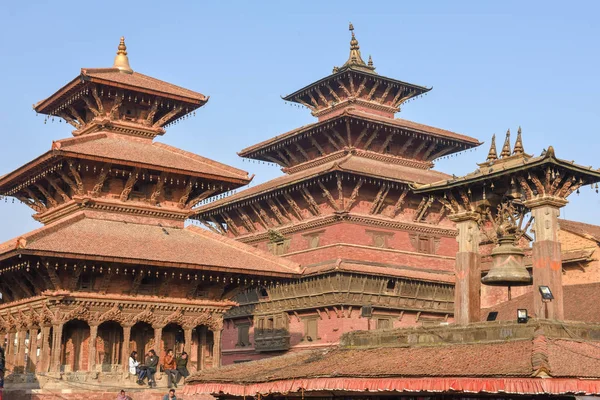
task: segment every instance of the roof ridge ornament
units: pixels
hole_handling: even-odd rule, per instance
[[[522,131],[520,126],[519,126],[516,140],[515,145],[513,151],[513,155],[520,155],[524,154],[524,149],[522,141]]]
[[[510,136],[510,129],[508,129],[506,135],[505,141],[500,155],[501,158],[508,157],[511,155]]]
[[[359,43],[355,36],[353,23],[349,23],[349,29],[351,33],[350,50],[349,58],[348,59],[341,68],[349,67],[353,66],[360,67],[369,71],[374,71],[375,69],[373,65],[371,57],[369,57],[369,64],[365,63],[361,56]]]
[[[127,54],[127,50],[124,37],[120,37],[120,42],[118,48],[117,54],[114,61],[113,68],[118,68],[121,72],[130,73],[134,73],[130,66]]]
[[[498,159],[496,145],[496,136],[495,133],[492,137],[491,143],[488,155],[486,161],[487,162],[489,162],[494,161]]]

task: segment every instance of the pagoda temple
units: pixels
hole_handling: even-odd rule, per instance
[[[165,127],[187,117],[209,100],[206,96],[142,74],[131,69],[125,43],[122,37],[112,68],[84,68],[75,78],[46,99],[34,105],[34,110],[50,119],[61,118],[73,127],[73,137],[55,141],[47,152],[0,178],[0,195],[17,198],[35,211],[34,218],[45,226],[0,245],[0,343],[6,346],[7,385],[14,387],[64,389],[67,382],[78,382],[90,390],[98,390],[110,383],[121,382],[128,374],[128,358],[131,351],[137,351],[141,360],[149,349],[155,349],[161,357],[167,349],[188,353],[192,371],[220,365],[220,349],[223,314],[235,304],[230,299],[245,288],[298,278],[301,271],[297,264],[195,226],[183,227],[199,201],[247,184],[251,179],[246,172],[156,141],[156,137],[165,134]]]
[[[456,230],[443,204],[433,197],[416,194],[409,185],[431,183],[452,177],[432,169],[434,159],[481,145],[479,141],[468,136],[394,117],[404,103],[427,93],[428,88],[378,75],[371,59],[364,61],[354,29],[350,24],[351,41],[348,60],[329,75],[285,97],[285,101],[298,103],[308,108],[318,121],[244,149],[238,154],[242,157],[274,163],[282,167],[283,176],[198,207],[194,217],[216,233],[301,264],[304,268],[303,279],[240,294],[235,300],[241,304],[226,314],[223,348],[224,363],[260,358],[286,351],[330,345],[338,342],[341,335],[349,330],[385,328],[452,321],[453,312],[454,256],[456,252]]]

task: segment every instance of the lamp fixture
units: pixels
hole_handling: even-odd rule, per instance
[[[517,312],[517,322],[520,323],[527,323],[528,321],[528,314],[527,309],[518,309]]]
[[[552,293],[549,287],[547,286],[539,286],[539,290],[541,294],[543,300],[553,300],[554,298]]]

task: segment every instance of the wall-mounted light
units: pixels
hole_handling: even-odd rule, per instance
[[[553,300],[554,298],[552,293],[549,287],[547,286],[539,286],[539,290],[541,294],[543,300]]]
[[[517,312],[517,322],[520,323],[527,323],[528,321],[528,313],[526,309],[518,309]]]

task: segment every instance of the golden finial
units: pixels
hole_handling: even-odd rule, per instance
[[[524,154],[524,149],[522,141],[521,127],[519,125],[518,132],[515,144],[513,151],[513,154]]]
[[[496,139],[495,133],[492,137],[491,144],[488,155],[486,161],[487,162],[494,161],[498,159],[496,145],[495,139]]]
[[[511,155],[510,138],[510,130],[511,129],[507,130],[505,141],[500,155],[501,158],[508,157]]]
[[[369,67],[373,67],[373,63],[371,55],[369,55],[368,64]]]
[[[350,52],[349,58],[343,66],[343,67],[352,65],[357,66],[361,66],[366,67],[367,65],[362,58],[360,53],[360,49],[358,41],[355,36],[354,31],[353,23],[349,23],[349,30],[351,31]]]
[[[354,28],[352,23],[350,21],[349,25],[349,29],[352,33],[354,30]]]
[[[114,61],[113,68],[116,68],[123,72],[132,73],[133,71],[129,64],[124,37],[121,37],[120,42],[118,49],[117,54]]]

